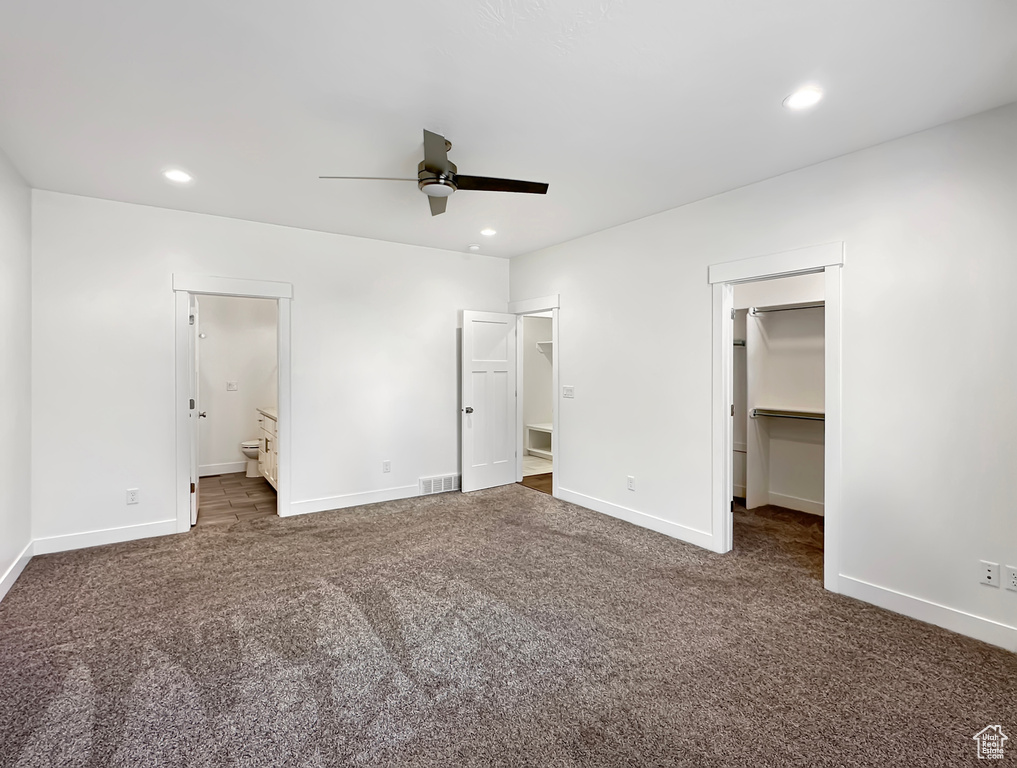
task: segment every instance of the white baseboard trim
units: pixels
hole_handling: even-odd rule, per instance
[[[840,593],[891,611],[968,636],[1013,652],[1017,652],[1017,628],[971,614],[844,575],[839,575]]]
[[[278,516],[285,517],[339,509],[412,497],[419,495],[419,484],[389,488],[378,490],[295,502],[291,502],[285,515],[281,509]]]
[[[567,489],[559,487],[557,497],[563,500],[634,524],[695,545],[713,551],[717,551],[716,539],[712,534],[659,518],[652,515],[634,510]]]
[[[733,496],[745,498],[746,494],[746,485],[733,484]]]
[[[7,569],[0,580],[0,601],[7,594],[31,559],[34,553],[34,542],[30,541],[11,565]]]
[[[203,465],[199,466],[199,477],[203,477],[241,472],[245,472],[247,467],[247,461]]]
[[[787,495],[769,492],[769,503],[775,505],[820,516],[824,515],[824,503]]]
[[[173,519],[149,523],[35,539],[34,544],[34,554],[39,555],[127,541],[177,533],[177,520]]]

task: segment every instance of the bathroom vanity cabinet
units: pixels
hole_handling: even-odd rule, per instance
[[[276,408],[258,408],[258,417],[261,433],[259,437],[259,470],[262,476],[277,490],[278,457],[277,441],[278,431],[278,416]]]

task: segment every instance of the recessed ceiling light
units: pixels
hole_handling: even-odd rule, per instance
[[[468,246],[468,250],[475,252],[479,251],[481,247],[479,244],[471,244]]]
[[[486,228],[481,230],[480,234],[489,237],[494,235],[498,232],[491,228]]]
[[[190,174],[180,169],[174,169],[169,169],[163,172],[164,177],[168,180],[175,183],[184,184],[191,182],[193,178]]]
[[[821,100],[823,96],[823,90],[817,86],[813,85],[808,85],[797,90],[785,98],[782,105],[793,110],[800,110],[813,106]]]

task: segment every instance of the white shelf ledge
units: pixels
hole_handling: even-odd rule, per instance
[[[771,417],[818,421],[825,421],[825,414],[821,412],[791,409],[778,409],[754,408],[750,410],[750,418]]]
[[[553,460],[553,445],[551,441],[553,437],[547,441],[546,447],[542,444],[535,447],[533,437],[534,433],[541,433],[553,436],[553,423],[534,423],[525,425],[526,433],[525,449],[527,453],[549,460]]]

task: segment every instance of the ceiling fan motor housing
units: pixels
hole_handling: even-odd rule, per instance
[[[456,166],[449,161],[448,166],[448,172],[439,174],[425,168],[425,163],[418,163],[418,188],[430,197],[448,197],[458,189],[455,182]]]

